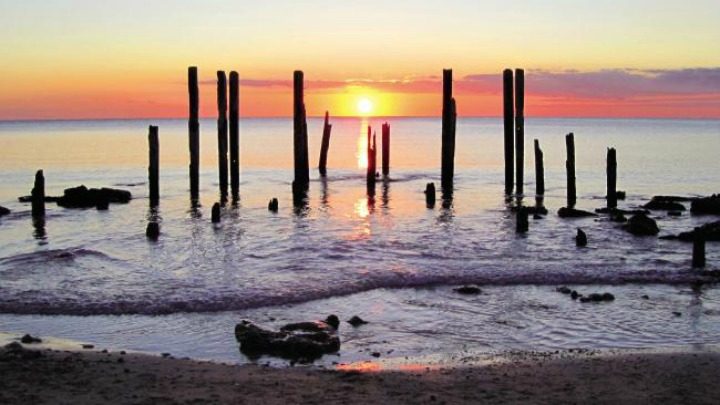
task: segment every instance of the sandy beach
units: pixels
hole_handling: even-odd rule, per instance
[[[254,403],[275,404],[298,403],[464,403],[484,401],[494,403],[670,403],[719,403],[720,387],[716,382],[720,369],[720,354],[713,351],[684,350],[664,353],[573,351],[499,354],[498,361],[490,364],[427,369],[424,365],[400,371],[375,371],[371,363],[367,363],[367,371],[325,370],[305,367],[275,368],[252,365],[239,366],[122,352],[72,351],[4,347],[0,352],[0,404],[43,403],[89,404],[94,403]]]

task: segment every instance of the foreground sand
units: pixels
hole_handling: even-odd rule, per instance
[[[254,404],[317,403],[464,403],[468,402],[579,403],[720,403],[720,354],[712,352],[629,354],[562,353],[550,355],[529,353],[505,356],[505,361],[482,366],[410,371],[361,372],[331,371],[303,368],[276,369],[260,366],[236,366],[135,354],[35,350],[43,355],[36,358],[32,352],[0,349],[0,404],[30,403],[137,403],[141,404],[186,403],[243,403]]]

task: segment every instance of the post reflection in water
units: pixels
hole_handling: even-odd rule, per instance
[[[33,233],[33,237],[38,240],[43,241],[47,239],[47,235],[45,227],[45,217],[33,217],[32,221],[34,230]]]

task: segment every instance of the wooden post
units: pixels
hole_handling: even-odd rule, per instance
[[[529,229],[529,213],[527,209],[523,207],[518,207],[516,214],[516,233],[526,233]]]
[[[540,147],[539,141],[536,139],[534,140],[535,160],[535,165],[536,187],[536,195],[540,196],[544,195],[545,188],[544,181],[544,168],[543,153]]]
[[[147,224],[146,231],[146,237],[151,240],[155,241],[159,238],[160,232],[160,227],[159,223],[155,222],[150,222]]]
[[[149,146],[149,161],[148,174],[150,207],[156,207],[159,203],[159,146],[158,127],[150,125],[149,128],[148,140]]]
[[[376,135],[373,133],[371,137],[371,128],[372,127],[368,126],[368,130],[367,161],[368,161],[366,175],[366,179],[368,191],[372,190],[374,193],[374,189],[376,181]]]
[[[327,156],[329,148],[331,131],[332,126],[329,122],[329,114],[326,110],[323,131],[319,164],[319,171],[321,176],[325,177],[327,173]]]
[[[382,173],[386,178],[389,174],[390,166],[390,127],[387,122],[382,125]]]
[[[225,71],[217,71],[217,96],[218,118],[217,122],[218,134],[218,160],[219,182],[221,201],[223,203],[227,200],[228,190],[228,126],[227,111],[228,107],[227,98],[227,81]]]
[[[504,140],[505,174],[505,194],[511,194],[513,189],[514,175],[513,177],[514,154],[514,124],[513,119],[514,115],[513,106],[513,73],[511,69],[505,69],[503,72],[503,103],[504,125]]]
[[[35,175],[34,186],[31,192],[31,208],[32,216],[36,218],[43,217],[45,216],[45,181],[44,177],[43,170],[38,170]]]
[[[442,124],[441,181],[441,186],[445,189],[451,190],[453,185],[454,169],[455,136],[456,124],[456,107],[454,98],[452,96],[452,69],[443,69],[443,95]]]
[[[190,192],[192,201],[196,201],[199,196],[199,151],[200,145],[199,136],[199,99],[198,76],[197,67],[188,67],[188,74],[189,110],[189,119],[188,123],[189,131],[189,140],[190,162],[189,170],[190,180]]]
[[[515,69],[515,148],[516,170],[516,194],[523,194],[524,188],[524,115],[524,69]]]
[[[575,165],[575,155],[574,134],[569,132],[566,137],[567,161],[566,159],[567,191],[567,208],[573,208],[576,203],[576,188]]]
[[[278,212],[279,207],[279,203],[277,198],[273,198],[269,201],[268,206],[268,210],[272,212]]]
[[[214,223],[219,223],[221,220],[221,210],[220,203],[215,203],[213,204],[211,212],[211,222]]]
[[[229,78],[229,108],[230,112],[229,141],[230,171],[231,192],[233,201],[237,201],[239,198],[239,113],[239,77],[237,71],[231,71]]]
[[[309,170],[306,117],[306,111],[304,101],[304,76],[302,71],[295,71],[294,74],[294,177],[293,188],[295,193],[303,192],[307,190],[309,185]]]
[[[617,192],[616,188],[617,184],[617,165],[616,150],[613,148],[608,148],[607,155],[607,191],[606,195],[607,201],[607,207],[612,209],[617,207]]]
[[[428,183],[427,182],[425,191],[426,203],[427,208],[432,208],[435,206],[436,198],[436,189],[434,183]]]
[[[693,249],[692,263],[692,267],[697,268],[701,268],[705,267],[706,262],[705,257],[705,238],[700,228],[695,228],[694,232]]]

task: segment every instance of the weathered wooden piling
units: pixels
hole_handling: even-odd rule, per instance
[[[148,170],[149,196],[150,206],[155,208],[159,203],[159,144],[158,127],[150,125],[149,128],[148,140],[149,146],[149,165]]]
[[[239,159],[239,77],[237,71],[231,71],[229,77],[229,109],[230,115],[229,124],[229,145],[230,167],[230,174],[231,192],[233,201],[239,200],[239,170],[240,166]]]
[[[390,127],[387,122],[382,125],[382,173],[386,178],[389,174],[390,166]]]
[[[295,194],[307,191],[309,184],[309,170],[306,117],[306,111],[304,101],[304,76],[302,71],[295,71],[294,74],[294,168],[294,176],[293,189]]]
[[[278,212],[279,208],[279,203],[277,198],[273,198],[269,201],[268,206],[268,210],[272,212]]]
[[[374,132],[371,136],[371,128],[372,127],[368,126],[368,134],[367,157],[367,165],[366,178],[368,190],[372,190],[374,192],[376,181],[377,164],[376,141],[376,135]]]
[[[516,194],[522,194],[524,190],[524,103],[524,69],[515,69],[515,149],[516,171]]]
[[[701,268],[705,267],[706,263],[705,254],[705,237],[701,228],[695,228],[694,232],[693,248],[692,263],[692,267],[697,268]]]
[[[211,222],[214,223],[219,223],[221,220],[221,208],[220,203],[217,202],[213,204],[211,212]]]
[[[536,195],[540,196],[544,195],[545,188],[544,179],[544,156],[542,151],[540,147],[539,141],[535,138],[534,143],[535,161]]]
[[[199,99],[198,76],[197,67],[188,67],[188,74],[189,111],[189,119],[188,123],[189,135],[190,167],[189,165],[190,187],[191,199],[195,201],[199,195],[199,151],[200,147],[199,132]]]
[[[325,177],[327,174],[327,155],[329,150],[331,131],[332,126],[329,122],[329,112],[326,110],[321,145],[319,165],[319,172],[321,176]]]
[[[504,125],[504,148],[505,170],[505,194],[511,194],[513,190],[514,174],[514,123],[513,88],[513,73],[511,69],[505,69],[503,72],[503,103]]]
[[[218,135],[217,133],[219,184],[221,200],[223,203],[226,201],[228,193],[228,123],[227,112],[228,108],[227,95],[227,80],[225,71],[217,71],[217,98],[218,118],[217,123]]]
[[[435,206],[436,198],[436,189],[434,183],[427,183],[426,186],[425,192],[426,204],[427,208],[432,208]]]
[[[576,194],[576,187],[575,164],[575,155],[574,134],[569,132],[566,137],[567,161],[566,159],[567,191],[567,208],[574,208],[577,199]]]
[[[38,170],[35,175],[34,186],[31,192],[31,208],[32,216],[36,218],[40,217],[44,217],[45,213],[45,182],[43,170]]]
[[[617,165],[616,150],[613,148],[608,148],[607,153],[607,191],[606,195],[607,201],[607,208],[616,208],[618,200],[616,186],[617,188]]]
[[[441,175],[441,186],[445,189],[452,190],[454,173],[454,165],[456,122],[457,114],[455,100],[452,96],[452,69],[443,69],[443,97],[442,118]]]
[[[155,241],[159,238],[160,232],[160,227],[159,223],[155,222],[150,222],[147,224],[146,231],[146,237],[151,240]]]
[[[529,211],[523,207],[519,207],[516,212],[516,233],[524,233],[528,232],[529,228]]]

